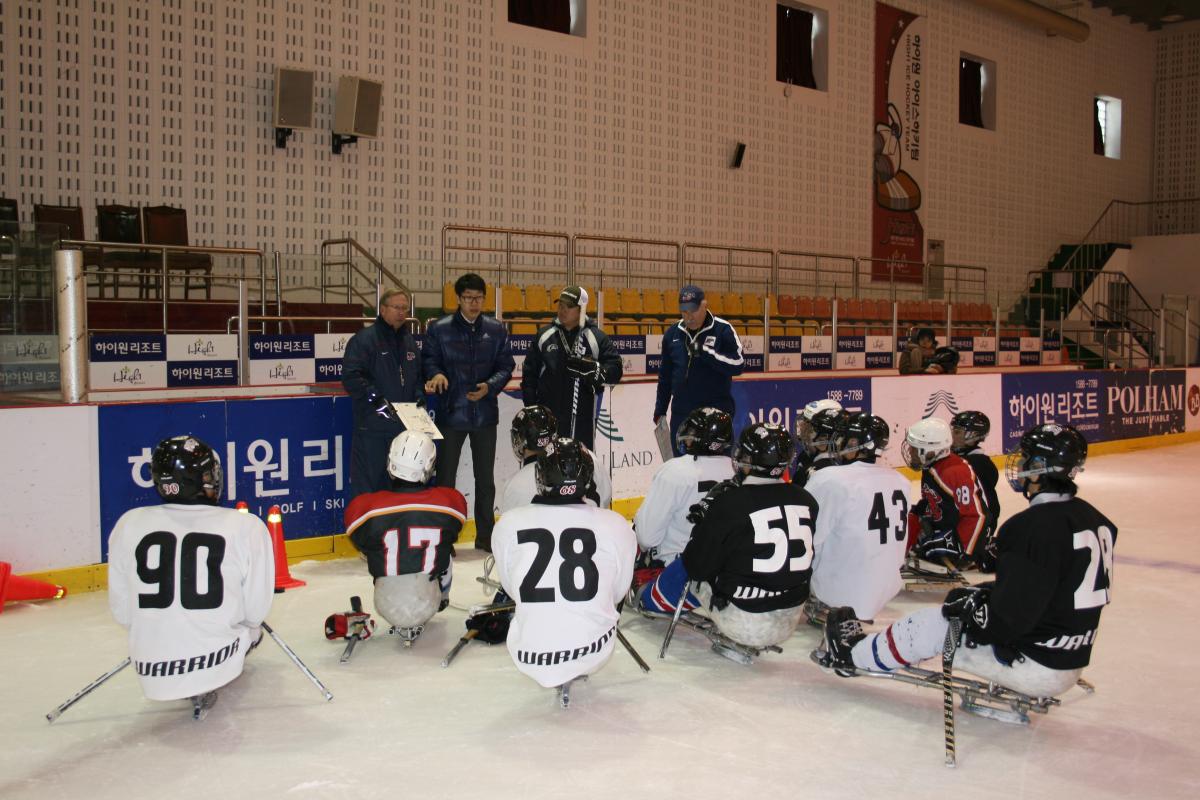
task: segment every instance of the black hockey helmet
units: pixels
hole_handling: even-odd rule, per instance
[[[738,441],[733,457],[738,466],[747,469],[749,474],[754,476],[776,478],[781,477],[791,461],[794,451],[793,440],[785,429],[777,425],[766,423],[757,423],[744,429]]]
[[[839,461],[845,463],[857,460],[874,463],[887,447],[890,439],[890,427],[886,421],[880,417],[866,412],[859,412],[844,416],[839,422],[833,438],[833,449]]]
[[[724,455],[728,453],[733,441],[733,427],[731,414],[712,407],[702,407],[692,411],[680,426],[676,435],[679,450],[684,454],[697,456],[706,455]]]
[[[518,464],[525,463],[525,450],[542,451],[557,434],[557,420],[549,408],[541,404],[521,408],[514,417],[510,433],[511,445]]]
[[[1053,423],[1043,423],[1030,429],[1023,434],[1018,447],[1007,455],[1005,469],[1006,477],[1014,490],[1027,495],[1030,479],[1045,476],[1039,482],[1049,490],[1075,492],[1074,478],[1084,467],[1087,456],[1087,443],[1083,436],[1072,426]]]
[[[968,410],[957,413],[952,419],[950,424],[953,437],[952,451],[961,456],[973,449],[984,441],[990,432],[990,420],[983,412],[975,410]]]
[[[940,366],[945,373],[951,373],[956,371],[960,358],[959,352],[956,348],[949,346],[940,346],[935,349],[934,353],[930,359],[930,363]]]
[[[840,423],[846,415],[845,410],[829,408],[818,412],[807,421],[807,436],[799,443],[806,453],[811,456],[830,451],[833,447],[835,434]]]
[[[582,502],[593,481],[594,465],[589,451],[577,441],[566,437],[556,437],[549,442],[537,457],[535,469],[535,478],[538,496],[568,502]]]
[[[221,491],[223,475],[219,457],[209,445],[191,435],[182,435],[163,440],[156,446],[151,459],[152,480],[160,497],[166,502],[185,504],[218,504]]]

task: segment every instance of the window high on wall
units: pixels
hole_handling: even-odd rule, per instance
[[[1118,160],[1121,155],[1121,132],[1122,104],[1120,99],[1104,95],[1098,95],[1093,98],[1093,153]]]
[[[509,22],[569,35],[585,36],[586,0],[507,0]]]
[[[995,130],[996,124],[995,102],[996,94],[997,71],[995,62],[965,53],[960,53],[959,85],[959,124],[991,130]]]
[[[776,82],[824,91],[827,87],[828,61],[828,13],[823,9],[788,0],[776,4],[775,13]]]

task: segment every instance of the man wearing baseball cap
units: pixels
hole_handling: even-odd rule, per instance
[[[667,412],[669,404],[672,444],[679,426],[692,410],[702,407],[714,407],[734,415],[735,410],[732,395],[732,378],[743,371],[744,361],[740,339],[730,323],[708,312],[704,291],[698,286],[689,284],[681,289],[679,297],[680,322],[667,329],[662,340],[662,364],[659,372],[657,394],[653,417],[656,424]]]
[[[545,405],[552,411],[557,421],[559,434],[575,439],[591,449],[594,442],[594,426],[598,401],[605,385],[616,385],[623,375],[623,361],[609,338],[587,314],[589,294],[582,286],[567,286],[557,300],[557,318],[538,331],[524,361],[521,386],[524,406]]]

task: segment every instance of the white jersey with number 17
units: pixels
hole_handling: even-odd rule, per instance
[[[505,512],[493,531],[492,548],[503,589],[518,603],[508,634],[507,647],[519,670],[547,688],[557,686],[576,677],[594,672],[611,657],[619,615],[615,608],[630,588],[637,544],[630,523],[615,512],[580,503],[567,505],[531,504]]]
[[[879,464],[854,462],[814,472],[805,487],[818,502],[819,508],[814,535],[814,551],[811,594],[832,607],[851,606],[859,619],[872,619],[902,588],[899,570],[903,562],[906,545],[910,482],[892,468]]]

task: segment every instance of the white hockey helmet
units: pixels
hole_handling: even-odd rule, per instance
[[[820,412],[830,410],[839,412],[844,409],[838,401],[827,398],[821,398],[807,403],[797,421],[795,434],[802,448],[813,434],[811,423],[812,419]]]
[[[387,468],[390,475],[395,478],[416,483],[426,483],[432,475],[436,458],[436,445],[426,434],[406,430],[393,439],[388,456]]]
[[[923,470],[950,453],[953,437],[949,424],[942,419],[929,417],[921,420],[908,428],[902,450],[903,457],[907,465],[914,470]]]

